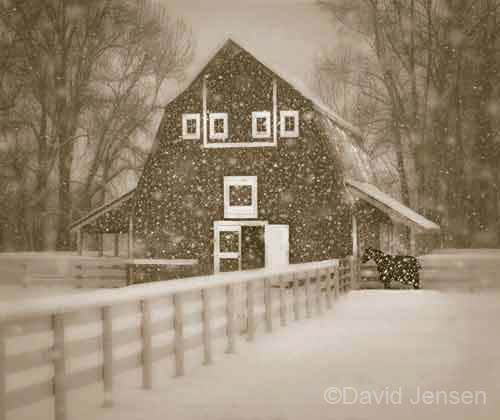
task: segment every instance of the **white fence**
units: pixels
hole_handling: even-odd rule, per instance
[[[0,420],[15,418],[15,410],[38,402],[52,399],[55,420],[68,420],[71,407],[68,392],[93,384],[103,383],[103,399],[105,407],[112,405],[114,384],[119,374],[141,368],[143,388],[151,389],[153,385],[153,364],[167,358],[175,360],[175,376],[185,375],[185,351],[198,348],[206,364],[212,364],[215,340],[224,340],[227,353],[234,353],[241,335],[252,341],[261,326],[263,331],[272,332],[277,324],[284,326],[290,321],[312,316],[332,307],[333,299],[354,287],[357,274],[356,261],[352,258],[291,266],[284,271],[275,273],[241,272],[172,281],[145,284],[112,290],[99,290],[62,298],[47,298],[27,307],[10,304],[0,307]],[[16,382],[16,376],[31,369],[48,368],[51,373],[47,380],[40,380],[40,375],[32,375],[30,383],[12,387],[10,382]],[[67,368],[75,358],[96,354],[95,365],[76,371]],[[75,339],[74,329],[92,324],[97,326],[91,336]],[[29,345],[39,333],[51,336],[43,348],[35,350]],[[121,347],[136,343],[138,350],[125,356],[119,356]],[[121,321],[132,316],[139,318],[139,325],[124,328]],[[171,330],[172,334],[170,341],[160,343],[157,336]],[[186,327],[199,325],[199,333],[188,335]],[[185,309],[193,302],[197,303],[195,311],[190,312]]]

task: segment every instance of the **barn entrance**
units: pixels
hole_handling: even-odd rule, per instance
[[[288,225],[269,225],[264,221],[219,221],[214,223],[214,272],[223,272],[243,270],[251,270],[288,264]]]
[[[264,226],[242,226],[242,239],[241,260],[242,270],[256,269],[265,267],[265,255]]]

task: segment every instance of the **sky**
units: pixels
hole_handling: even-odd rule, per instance
[[[171,15],[182,18],[191,26],[196,42],[195,58],[191,66],[187,69],[188,77],[195,76],[194,72],[228,38],[232,38],[254,53],[265,62],[275,67],[293,79],[307,85],[309,84],[313,73],[315,60],[322,50],[332,48],[335,44],[335,27],[332,18],[317,6],[316,0],[161,0],[167,7]],[[178,93],[178,87],[167,95],[172,96]]]

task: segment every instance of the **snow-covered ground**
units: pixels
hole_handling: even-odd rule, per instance
[[[290,322],[287,328],[276,327],[274,334],[260,333],[252,344],[239,336],[236,355],[224,354],[224,339],[218,343],[214,365],[201,367],[201,350],[188,352],[186,377],[172,378],[173,360],[155,365],[155,385],[152,391],[140,390],[140,371],[117,377],[114,408],[109,409],[99,408],[102,397],[102,386],[87,387],[69,395],[69,420],[128,420],[201,419],[229,420],[360,419],[497,419],[500,412],[500,339],[497,322],[500,317],[500,294],[496,292],[468,293],[445,293],[434,291],[377,291],[352,292],[336,301],[334,309],[317,318]],[[10,413],[8,419],[52,419],[51,405],[49,401],[26,409]],[[325,389],[331,399],[336,396],[332,387],[338,387],[347,399],[345,403],[330,404],[325,401]],[[420,393],[428,395],[426,402],[415,403]],[[384,400],[380,404],[374,400],[378,395]],[[358,403],[350,405],[358,392]],[[472,405],[470,395],[462,392],[472,392]],[[452,404],[458,397],[460,404]]]

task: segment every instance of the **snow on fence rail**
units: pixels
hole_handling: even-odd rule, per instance
[[[115,290],[99,290],[68,297],[40,299],[29,305],[6,304],[0,307],[0,420],[7,420],[7,414],[26,406],[53,398],[55,420],[68,420],[68,392],[89,385],[103,383],[104,406],[112,405],[113,388],[117,375],[138,368],[142,369],[142,384],[145,389],[151,389],[153,384],[153,363],[171,357],[175,360],[175,372],[177,376],[184,374],[184,355],[187,350],[200,348],[206,365],[212,362],[214,340],[226,340],[226,352],[235,353],[238,335],[246,335],[248,340],[253,340],[259,325],[267,332],[273,332],[274,318],[279,317],[280,325],[285,326],[290,319],[297,319],[323,313],[324,307],[331,308],[333,299],[355,287],[357,265],[353,256],[345,259],[291,266],[278,272],[239,272],[165,282],[143,284]],[[27,385],[13,387],[8,383],[19,374],[38,368],[52,368],[53,375],[43,382],[37,374]],[[76,371],[67,368],[75,358],[97,354],[95,365]],[[92,331],[92,337],[72,338],[75,329],[97,323],[100,327]],[[51,338],[42,349],[32,350],[33,337],[38,334],[49,334]],[[139,325],[118,328],[124,317],[137,316]],[[121,347],[132,344],[139,345],[138,349],[124,357],[117,355]],[[170,342],[158,345],[157,336],[166,332],[173,332]],[[201,331],[193,335],[186,334],[185,327],[199,326]],[[195,312],[187,312],[186,305],[195,302],[199,303]],[[29,341],[28,350],[23,351],[20,343]],[[236,315],[244,313],[243,322],[237,322]]]

